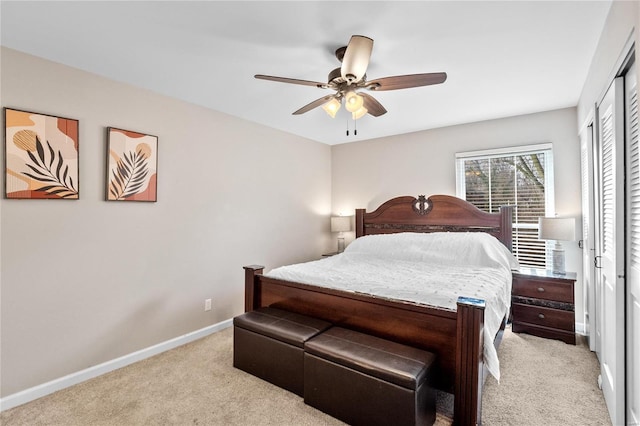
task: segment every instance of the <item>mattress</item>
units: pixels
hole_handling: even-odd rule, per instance
[[[485,300],[485,318],[484,337],[486,342],[492,342],[509,308],[512,282],[511,270],[518,267],[517,261],[507,248],[494,237],[484,233],[401,233],[396,234],[364,236],[354,241],[343,253],[315,261],[285,266],[273,269],[264,275],[271,278],[308,284],[349,292],[358,293],[456,311],[458,296],[478,298]],[[496,379],[500,379],[499,362],[494,345],[487,343],[484,347],[484,361],[488,370]]]

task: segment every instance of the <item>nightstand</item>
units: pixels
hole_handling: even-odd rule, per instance
[[[576,273],[569,272],[564,275],[557,275],[549,271],[526,268],[522,268],[513,273],[512,300],[512,331],[518,333],[526,333],[542,337],[561,340],[567,343],[575,345],[575,320],[574,287],[576,279]]]

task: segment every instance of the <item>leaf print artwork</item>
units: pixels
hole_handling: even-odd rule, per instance
[[[157,137],[140,133],[113,128],[108,128],[108,137],[109,152],[108,161],[108,173],[107,200],[118,201],[156,201],[156,175],[157,153]]]
[[[79,199],[78,144],[78,121],[75,120],[5,108],[5,161],[6,179],[5,194],[7,198],[24,199]]]
[[[110,193],[116,200],[121,200],[136,194],[141,188],[145,179],[149,172],[146,159],[141,149],[134,152],[125,153],[123,157],[117,162],[117,166],[113,173],[113,177],[110,183]]]
[[[36,135],[36,147],[38,155],[37,158],[30,150],[28,154],[34,165],[26,164],[29,169],[31,169],[32,173],[23,172],[23,174],[36,180],[49,183],[49,185],[37,188],[36,191],[42,191],[51,194],[57,195],[62,198],[72,197],[77,196],[77,191],[74,187],[73,177],[69,173],[69,166],[64,164],[62,154],[58,151],[57,156],[49,142],[47,144],[49,155],[49,165],[46,164],[44,149],[38,137]]]

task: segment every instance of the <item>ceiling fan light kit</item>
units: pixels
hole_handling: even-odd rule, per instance
[[[335,98],[332,98],[330,101],[325,103],[322,107],[328,115],[334,118],[337,112],[340,108],[342,103]]]
[[[352,112],[352,116],[353,120],[356,120],[362,117],[367,114],[368,110],[364,107],[362,107],[356,111]]]
[[[350,112],[355,112],[362,108],[364,104],[364,98],[358,94],[354,91],[348,91],[345,96],[345,109]]]
[[[369,37],[353,34],[347,46],[340,47],[335,52],[337,59],[342,62],[341,67],[332,70],[329,74],[327,83],[257,74],[254,78],[285,83],[312,86],[322,89],[331,89],[337,92],[332,95],[328,95],[313,101],[294,112],[293,116],[305,113],[320,106],[334,119],[344,97],[345,100],[345,109],[352,114],[352,118],[356,120],[367,114],[377,117],[384,114],[388,111],[374,98],[366,93],[358,92],[356,89],[374,91],[396,90],[444,83],[447,77],[445,72],[393,76],[367,81],[366,71],[368,67],[373,46],[373,40]]]

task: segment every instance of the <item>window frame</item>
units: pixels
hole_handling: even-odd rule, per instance
[[[545,196],[545,216],[550,217],[555,216],[554,177],[553,143],[541,143],[538,144],[508,147],[493,149],[460,152],[455,154],[456,172],[456,196],[462,199],[466,200],[466,192],[465,161],[474,160],[489,160],[495,158],[513,157],[521,155],[538,154],[544,154],[544,164],[545,174],[544,178]],[[539,225],[528,223],[521,223],[513,222],[513,230],[522,229],[537,229]],[[548,254],[549,246],[547,241],[544,258],[545,266],[548,261]],[[516,235],[514,231],[514,240]]]

